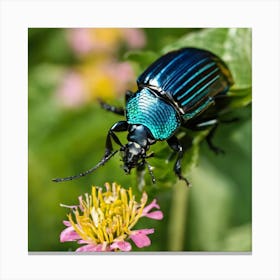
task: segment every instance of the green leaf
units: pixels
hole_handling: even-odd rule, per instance
[[[224,251],[241,251],[245,252],[253,250],[252,249],[252,227],[251,223],[250,223],[230,229],[224,241],[224,244],[222,244],[222,247]]]
[[[229,95],[231,98],[230,106],[233,110],[233,108],[243,107],[249,105],[252,101],[252,88],[250,87],[246,87],[248,88],[240,89],[231,89],[230,93],[229,91]]]
[[[251,102],[252,66],[252,38],[251,29],[245,28],[215,28],[211,29],[205,29],[199,32],[195,32],[187,35],[170,45],[163,48],[163,53],[180,48],[187,47],[193,47],[206,49],[214,53],[226,62],[232,73],[234,81],[234,85],[231,90],[233,95],[239,97],[238,90],[240,90],[244,93],[246,93],[246,99],[243,94],[241,101],[234,102],[234,107],[239,106],[244,106]]]
[[[159,57],[159,54],[154,53],[156,52],[148,51],[129,51],[124,55],[124,59],[129,61],[133,63],[135,70],[138,75],[153,62]]]
[[[251,84],[251,59],[252,55],[251,46],[251,29],[243,28],[214,28],[212,29],[205,29],[199,32],[188,34],[172,44],[163,48],[163,53],[180,48],[187,47],[193,47],[206,49],[216,54],[228,63],[234,74],[235,81],[237,85],[250,86]],[[242,72],[238,72],[242,69]]]

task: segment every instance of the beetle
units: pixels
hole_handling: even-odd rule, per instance
[[[232,75],[226,64],[212,52],[203,49],[193,48],[184,48],[166,53],[150,65],[137,79],[138,90],[134,93],[128,90],[125,95],[126,103],[125,108],[115,107],[101,101],[101,105],[104,109],[125,117],[127,119],[116,122],[109,130],[107,135],[104,155],[100,162],[89,170],[74,176],[53,179],[54,182],[67,181],[87,175],[106,163],[118,150],[113,150],[113,141],[120,146],[119,150],[123,161],[123,169],[126,173],[130,173],[131,169],[143,170],[147,166],[154,184],[155,180],[151,167],[146,159],[153,156],[153,153],[148,153],[150,146],[159,141],[167,141],[169,146],[177,155],[174,167],[174,171],[177,177],[189,184],[188,180],[182,175],[181,162],[184,152],[183,146],[175,135],[181,127],[193,130],[209,129],[209,133],[206,138],[209,148],[217,153],[222,151],[212,143],[212,137],[220,121],[220,113],[226,106],[228,98],[227,94],[233,83]],[[127,131],[127,143],[123,146],[115,133]]]

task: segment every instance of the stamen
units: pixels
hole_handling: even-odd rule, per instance
[[[85,194],[85,201],[81,198],[79,199],[80,207],[75,206],[61,205],[73,210],[75,221],[73,219],[70,213],[68,217],[71,224],[77,233],[85,240],[91,240],[91,242],[96,242],[96,244],[107,244],[111,243],[115,240],[118,240],[120,236],[129,236],[131,228],[135,225],[142,214],[143,209],[147,201],[147,196],[144,192],[140,204],[136,202],[131,189],[127,190],[114,183],[110,186],[107,182],[105,185],[107,191],[103,192],[101,188],[92,187],[91,195]]]

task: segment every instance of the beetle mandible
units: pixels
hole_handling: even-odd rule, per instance
[[[178,154],[174,167],[174,171],[178,178],[185,181],[189,185],[188,180],[182,175],[181,162],[184,151],[183,147],[176,136],[176,132],[182,127],[193,130],[210,129],[210,132],[206,138],[209,147],[216,152],[220,151],[211,141],[213,134],[219,123],[219,113],[228,97],[227,92],[233,84],[233,79],[229,69],[221,59],[210,51],[194,48],[183,48],[165,54],[149,66],[137,79],[138,90],[134,93],[130,91],[126,91],[126,108],[124,109],[100,102],[103,108],[119,115],[125,116],[126,120],[122,120],[114,124],[109,130],[107,135],[104,156],[98,164],[89,170],[74,176],[52,179],[56,182],[67,181],[87,175],[106,163],[116,152],[113,148],[112,140],[119,146],[125,173],[130,173],[131,169],[136,168],[141,171],[147,165],[154,184],[155,180],[151,168],[146,159],[154,155],[148,153],[150,146],[159,141],[166,141],[172,150]],[[116,134],[116,132],[128,131],[127,144],[122,145]]]

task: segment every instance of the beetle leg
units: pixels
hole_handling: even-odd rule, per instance
[[[206,139],[208,146],[214,153],[219,154],[224,154],[225,152],[224,150],[214,145],[212,141],[214,135],[219,124],[220,123],[226,123],[226,124],[238,121],[240,119],[235,117],[230,119],[224,120],[219,119],[219,120],[215,118],[211,119],[205,120],[202,122],[196,124],[195,127],[192,127],[193,130],[201,130],[209,128],[211,128],[209,133],[206,137]]]
[[[99,100],[99,104],[100,104],[102,108],[110,112],[114,113],[118,115],[125,116],[125,109],[121,107],[117,107],[104,102],[101,100]],[[126,102],[134,93],[128,90],[128,92],[127,90],[125,96]]]
[[[195,127],[191,128],[194,130],[204,130],[218,125],[218,119],[209,119],[211,120],[206,120],[196,124]]]
[[[202,121],[198,123],[193,124],[190,126],[188,128],[195,131],[205,130],[210,128],[210,131],[206,137],[206,141],[208,145],[208,146],[214,153],[219,154],[223,154],[225,153],[224,150],[214,145],[212,141],[214,135],[218,126],[221,121],[216,118],[211,118],[213,119],[208,118],[210,119],[205,119]]]
[[[225,153],[224,150],[214,145],[212,141],[214,134],[218,126],[218,123],[216,123],[211,129],[207,136],[206,135],[206,139],[208,146],[214,153],[219,154],[223,154]]]
[[[125,121],[120,121],[116,123],[110,128],[110,129],[107,135],[106,142],[106,146],[105,151],[104,158],[108,156],[108,155],[112,153],[113,149],[112,142],[112,138],[118,145],[123,146],[118,138],[115,133],[116,132],[118,132],[127,131],[128,127],[128,123]]]
[[[155,184],[156,180],[155,178],[152,170],[153,170],[152,166],[147,162],[146,162],[148,169],[150,175],[152,180],[152,183]]]
[[[99,102],[102,108],[113,113],[115,113],[115,114],[124,116],[125,114],[125,110],[121,107],[116,107],[106,103],[100,100]]]
[[[232,123],[240,121],[240,118],[238,117],[232,117],[234,118],[223,120],[221,118],[220,123],[224,123],[229,124],[227,123]]]
[[[198,123],[197,123],[195,127],[191,128],[194,130],[202,130],[211,128],[207,136],[206,137],[206,141],[210,150],[217,154],[223,154],[225,153],[224,150],[218,147],[213,144],[212,140],[219,124],[221,122],[217,120],[219,119],[213,119]]]
[[[125,95],[125,99],[126,101],[127,102],[129,98],[133,96],[135,94],[131,91],[127,90]]]
[[[207,143],[210,149],[217,154],[224,154],[225,152],[224,150],[214,145],[212,141],[214,135],[219,123],[226,123],[226,124],[238,121],[240,119],[236,117],[233,118],[225,120],[216,120],[215,124],[214,124],[206,138]]]
[[[137,166],[137,174],[138,186],[139,190],[142,190],[145,185],[144,174],[145,176],[145,166],[147,165],[148,170],[153,184],[155,184],[156,180],[153,173],[152,168],[153,170],[152,166],[146,161],[144,160],[138,165]]]
[[[181,161],[183,157],[183,153],[184,153],[182,145],[180,144],[178,139],[174,136],[173,136],[167,140],[167,142],[171,149],[177,152],[177,158],[174,167],[174,171],[178,178],[185,181],[188,186],[190,186],[190,184],[188,180],[184,177],[183,176],[181,170]]]

